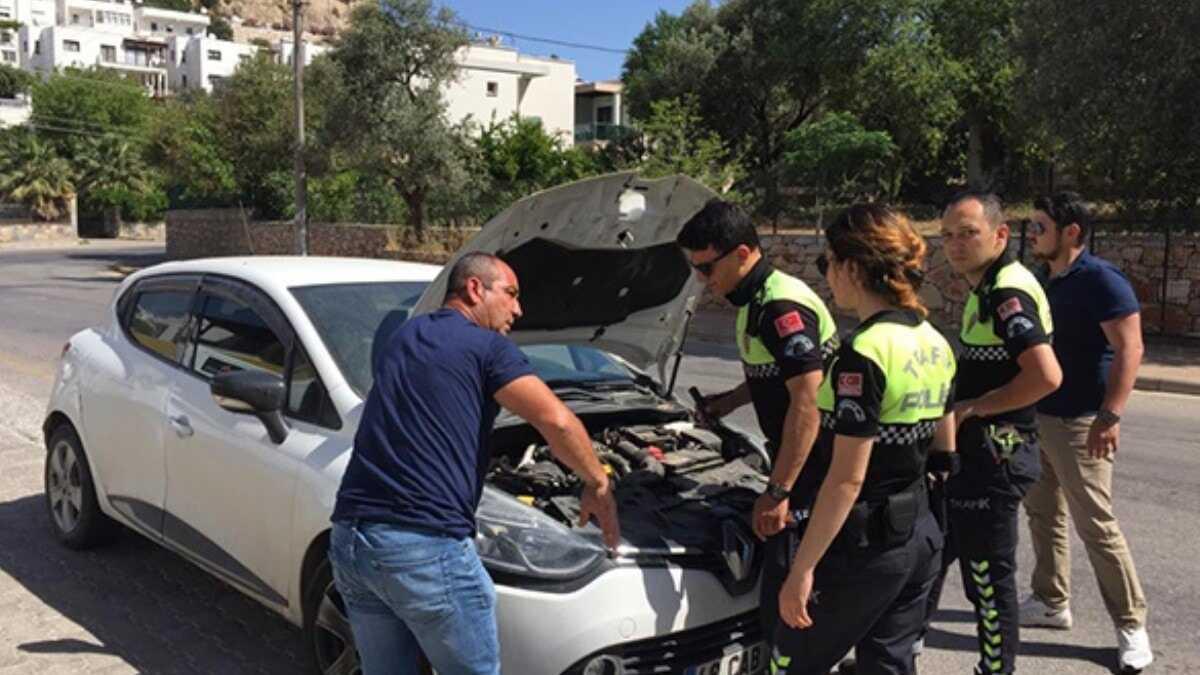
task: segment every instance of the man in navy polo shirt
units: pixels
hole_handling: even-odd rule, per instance
[[[1073,621],[1069,607],[1069,544],[1067,514],[1072,516],[1098,580],[1104,602],[1117,630],[1119,665],[1141,670],[1154,660],[1145,627],[1147,607],[1129,548],[1112,511],[1112,468],[1119,447],[1121,415],[1132,390],[1143,351],[1139,305],[1129,281],[1114,265],[1089,253],[1084,246],[1091,225],[1087,206],[1077,194],[1068,192],[1035,201],[1033,253],[1049,265],[1047,292],[1056,331],[1053,346],[1063,371],[1063,386],[1038,404],[1038,421],[1042,442],[1042,476],[1025,497],[1036,561],[1032,577],[1032,594],[1021,606],[1021,625],[1069,629]]]
[[[474,548],[475,512],[481,497],[490,432],[501,405],[529,422],[546,440],[554,456],[583,478],[580,525],[595,517],[610,548],[619,542],[616,507],[608,480],[582,424],[534,373],[523,353],[505,335],[521,314],[518,282],[512,268],[495,256],[475,252],[462,257],[452,268],[442,309],[404,322],[388,339],[375,365],[375,383],[365,403],[352,454],[335,504],[330,550],[335,582],[347,608],[364,675],[418,673],[422,652],[439,673],[498,674],[500,660],[495,611],[495,590]]]

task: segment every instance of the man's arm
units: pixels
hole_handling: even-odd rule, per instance
[[[820,417],[817,401],[817,393],[823,377],[819,369],[789,378],[786,383],[790,396],[790,403],[784,422],[782,440],[770,477],[771,483],[790,489],[795,482],[809,455],[819,431]],[[753,530],[760,540],[775,534],[786,526],[789,508],[789,499],[775,500],[764,493],[756,502],[754,511]]]
[[[977,399],[962,402],[955,407],[956,417],[960,423],[972,416],[992,416],[1033,405],[1054,391],[1061,385],[1062,375],[1060,366],[1049,344],[1040,344],[1029,348],[1020,354],[1017,361],[1020,370],[1017,376],[1003,386],[988,392]]]
[[[516,378],[496,391],[495,398],[500,405],[529,422],[546,440],[553,455],[584,480],[585,487],[581,501],[581,526],[594,516],[603,532],[606,544],[615,550],[620,541],[619,525],[610,482],[593,449],[592,443],[582,423],[537,376],[527,375]]]
[[[1128,315],[1100,323],[1102,331],[1114,350],[1114,357],[1109,371],[1107,386],[1102,407],[1119,415],[1123,412],[1136,381],[1137,371],[1144,353],[1140,313],[1136,312]],[[1089,431],[1087,442],[1090,455],[1094,458],[1103,458],[1116,451],[1119,441],[1119,422],[1107,424],[1098,419]]]

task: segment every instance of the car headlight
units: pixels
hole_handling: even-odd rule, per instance
[[[522,503],[501,491],[485,486],[476,515],[477,527],[476,543],[479,555],[485,565],[494,570],[543,579],[566,579],[581,576],[602,560],[605,554],[598,532],[594,526],[588,525],[590,537],[574,531],[541,512]]]

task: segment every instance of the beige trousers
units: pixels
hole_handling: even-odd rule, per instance
[[[1032,591],[1052,609],[1068,606],[1070,595],[1070,556],[1067,517],[1069,513],[1084,544],[1108,612],[1118,627],[1139,627],[1145,625],[1147,609],[1145,599],[1129,548],[1112,510],[1112,482],[1113,458],[1094,459],[1089,456],[1085,440],[1094,417],[1062,418],[1038,414],[1043,474],[1024,498],[1036,561],[1032,577]]]

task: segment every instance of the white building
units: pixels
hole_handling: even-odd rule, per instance
[[[19,96],[13,99],[0,98],[0,129],[11,126],[18,126],[26,123],[30,118],[32,111],[31,102],[27,96]]]
[[[210,92],[231,76],[239,65],[253,58],[258,50],[257,46],[216,39],[209,37],[197,37],[175,36],[172,43],[173,58],[170,86],[175,91],[190,88],[201,88]]]
[[[448,116],[453,120],[460,120],[470,116],[482,126],[494,121],[503,122],[515,113],[523,117],[540,119],[547,132],[557,136],[568,146],[573,143],[575,66],[573,62],[555,58],[543,58],[520,54],[514,49],[491,44],[473,44],[459,51],[456,57],[461,67],[456,81],[447,87]]]
[[[598,81],[596,82],[580,82],[574,86],[575,105],[574,122],[574,137],[576,143],[587,145],[601,145],[621,137],[629,128],[629,121],[622,98],[623,84],[619,81]]]

